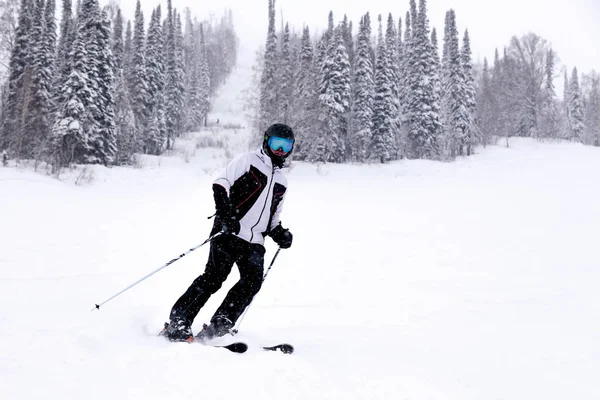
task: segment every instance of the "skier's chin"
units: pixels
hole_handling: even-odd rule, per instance
[[[273,154],[278,157],[285,157],[287,153],[281,150],[276,150],[271,152],[273,153]]]

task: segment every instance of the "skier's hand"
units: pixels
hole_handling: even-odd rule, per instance
[[[240,222],[235,219],[236,218],[231,216],[224,219],[222,223],[222,229],[225,234],[238,234],[240,231]]]
[[[272,231],[271,229],[270,235],[277,245],[283,249],[286,249],[291,247],[293,239],[293,235],[291,233],[288,229],[284,229],[281,225],[277,225]]]

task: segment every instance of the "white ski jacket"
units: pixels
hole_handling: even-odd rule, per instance
[[[227,191],[234,214],[240,223],[240,231],[237,236],[251,243],[264,244],[265,234],[280,223],[280,216],[287,189],[287,180],[281,169],[273,165],[272,161],[262,148],[238,156],[225,167],[213,183],[222,186]]]

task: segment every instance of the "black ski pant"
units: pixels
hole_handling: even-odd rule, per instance
[[[177,301],[172,308],[170,316],[171,321],[183,321],[186,325],[190,326],[201,309],[212,295],[219,290],[231,271],[234,263],[239,267],[240,279],[230,290],[212,318],[222,316],[228,319],[234,324],[258,292],[262,284],[263,276],[265,247],[259,244],[253,244],[232,235],[222,234],[211,241],[209,258],[204,273],[195,279],[189,288]]]

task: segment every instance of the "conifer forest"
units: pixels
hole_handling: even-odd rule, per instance
[[[12,158],[45,161],[58,168],[75,163],[113,165],[131,164],[135,153],[159,155],[170,149],[182,132],[198,130],[205,124],[212,94],[225,80],[236,62],[237,40],[233,26],[233,14],[229,10],[217,21],[200,21],[187,9],[183,11],[174,9],[168,0],[166,9],[157,6],[149,17],[144,16],[138,0],[134,20],[128,20],[114,2],[101,8],[98,0],[81,0],[75,4],[70,0],[63,0],[60,25],[55,22],[56,0],[2,0],[0,11],[6,34],[2,49],[8,66],[3,82],[0,121],[0,150]]]
[[[493,60],[473,61],[468,27],[460,25],[460,16],[449,8],[441,31],[430,25],[426,0],[408,0],[406,15],[373,15],[367,12],[357,22],[329,12],[327,28],[316,34],[306,26],[298,30],[285,21],[275,21],[276,0],[268,0],[269,24],[265,27],[266,41],[257,54],[254,81],[255,95],[251,128],[259,132],[275,121],[293,126],[297,139],[294,159],[311,162],[345,163],[386,162],[403,159],[450,160],[475,153],[477,147],[496,143],[502,137],[533,137],[541,140],[562,139],[600,146],[600,76],[594,71],[580,74],[576,67],[558,69],[558,55],[548,41],[533,32],[513,39],[497,49]],[[174,141],[184,133],[205,128],[212,97],[235,67],[239,41],[235,31],[233,11],[226,11],[218,19],[200,20],[188,9],[176,10],[169,1],[164,9],[158,4],[150,16],[143,14],[139,0],[132,20],[113,2],[102,8],[98,0],[61,0],[0,0],[0,153],[10,159],[44,161],[56,169],[75,164],[132,165],[135,154],[160,155],[173,148]],[[554,81],[560,77],[565,82],[562,98],[557,97]],[[61,7],[59,23],[56,18],[57,7]]]

